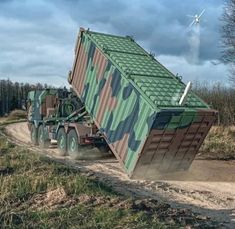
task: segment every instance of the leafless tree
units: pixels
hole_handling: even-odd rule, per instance
[[[227,0],[225,4],[224,11],[222,18],[223,25],[222,28],[222,39],[223,43],[222,60],[224,63],[229,64],[230,68],[230,73],[229,78],[234,85],[235,87],[235,0]]]
[[[207,82],[197,82],[197,81],[193,83],[194,87],[193,90],[206,102],[214,109],[218,110],[218,124],[226,126],[235,124],[235,88],[231,87],[227,87],[227,86],[221,83],[217,83],[211,84]]]

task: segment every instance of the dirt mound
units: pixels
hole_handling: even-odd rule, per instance
[[[67,195],[64,189],[62,188],[56,188],[58,189],[51,190],[41,194],[39,194],[35,196],[31,199],[31,209],[47,209],[51,210],[59,207],[62,207],[70,205],[70,207],[73,201]]]

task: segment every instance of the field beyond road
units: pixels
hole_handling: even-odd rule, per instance
[[[113,158],[85,161],[73,161],[68,158],[63,158],[56,156],[56,149],[52,148],[44,151],[30,145],[28,132],[25,123],[18,123],[7,126],[7,133],[15,138],[7,138],[20,146],[16,146],[3,137],[1,141],[1,160],[2,172],[0,185],[1,189],[1,200],[5,208],[1,208],[0,215],[5,223],[22,222],[21,226],[30,222],[31,216],[37,222],[41,221],[46,225],[63,224],[73,227],[73,222],[85,224],[79,228],[153,228],[176,227],[189,225],[194,228],[210,226],[208,228],[228,227],[233,227],[235,200],[235,160],[226,161],[220,160],[195,160],[189,172],[159,177],[159,181],[139,181],[129,180],[122,171],[117,161]],[[22,182],[21,186],[16,184]],[[30,212],[35,212],[32,216]]]

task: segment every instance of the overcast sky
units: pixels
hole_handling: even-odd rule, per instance
[[[149,51],[155,53],[155,57],[175,74],[177,73],[183,76],[184,81],[194,80],[215,82],[220,81],[227,82],[227,67],[222,64],[214,65],[220,57],[220,33],[221,23],[219,19],[223,11],[224,0],[192,0],[188,1],[174,0],[106,0],[0,0],[0,79],[9,78],[14,81],[27,82],[38,82],[61,86],[65,85],[68,72],[71,68],[73,62],[76,37],[80,26],[96,31],[111,33],[119,35],[132,35],[139,44]],[[192,61],[192,48],[190,44],[192,32],[187,28],[191,21],[187,14],[194,15],[199,12],[206,9],[201,21],[200,32],[200,46],[198,54],[198,61]]]

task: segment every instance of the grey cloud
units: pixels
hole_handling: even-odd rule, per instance
[[[185,59],[186,58],[175,56],[167,56],[163,55],[165,56],[159,56],[159,61],[164,62],[166,67],[175,74],[177,74],[181,75],[184,82],[186,83],[189,81],[206,81],[212,83],[221,81],[221,79],[226,78],[227,70],[227,66],[223,64],[215,65],[209,61],[205,61],[200,65],[192,65],[188,63]]]
[[[221,8],[222,0],[215,1],[209,0],[205,1],[201,0],[184,1],[174,0],[145,1],[135,0],[126,1],[124,0],[113,1],[107,0],[100,1],[96,0],[53,0],[49,1],[43,0],[37,0],[33,1],[27,0],[18,1],[14,0],[1,0],[0,15],[0,77],[5,74],[12,76],[18,75],[25,79],[26,76],[30,77],[41,78],[47,80],[50,76],[54,79],[56,75],[64,76],[65,80],[68,70],[71,68],[73,59],[73,51],[78,30],[80,26],[94,30],[122,35],[133,35],[136,41],[149,50],[159,55],[182,56],[187,55],[188,50],[187,33],[185,29],[190,22],[186,15],[198,13],[201,9],[206,7],[205,20],[202,24],[200,57],[202,61],[213,60],[219,57],[219,26],[218,17],[221,12]]]
[[[12,1],[11,3],[7,4],[0,8],[0,51],[0,78],[9,77],[15,79],[17,75],[19,79],[28,77],[30,82],[33,78],[39,81],[47,81],[48,76],[63,75],[66,81],[67,73],[72,63],[73,55],[73,47],[75,39],[74,34],[76,33],[77,25],[67,14],[59,11],[52,5],[47,5],[44,0],[37,3],[46,6],[42,9],[38,8],[37,10],[34,9],[35,5],[35,1],[23,1],[19,2]],[[25,13],[18,14],[18,10]],[[55,81],[51,81],[52,85],[56,83]],[[35,11],[39,12],[34,16]],[[69,20],[64,22],[63,19]],[[27,13],[27,17],[23,15]]]
[[[93,29],[100,28],[100,24],[102,24],[101,29],[123,35],[133,35],[136,39],[136,40],[145,44],[149,50],[156,52],[157,54],[174,55],[182,55],[188,52],[188,49],[186,28],[192,20],[185,15],[199,13],[203,8],[207,8],[202,21],[201,45],[200,56],[202,60],[206,60],[219,58],[220,54],[218,47],[220,38],[219,31],[219,23],[218,16],[220,15],[221,11],[222,0],[216,1],[209,0],[207,1],[198,0],[190,1],[168,0],[152,1],[127,1],[107,1],[109,0],[101,1],[92,0],[90,1],[69,1],[70,5],[60,0],[61,5],[56,7],[65,6],[72,18],[79,23],[83,22],[85,26],[87,25],[91,25]]]

